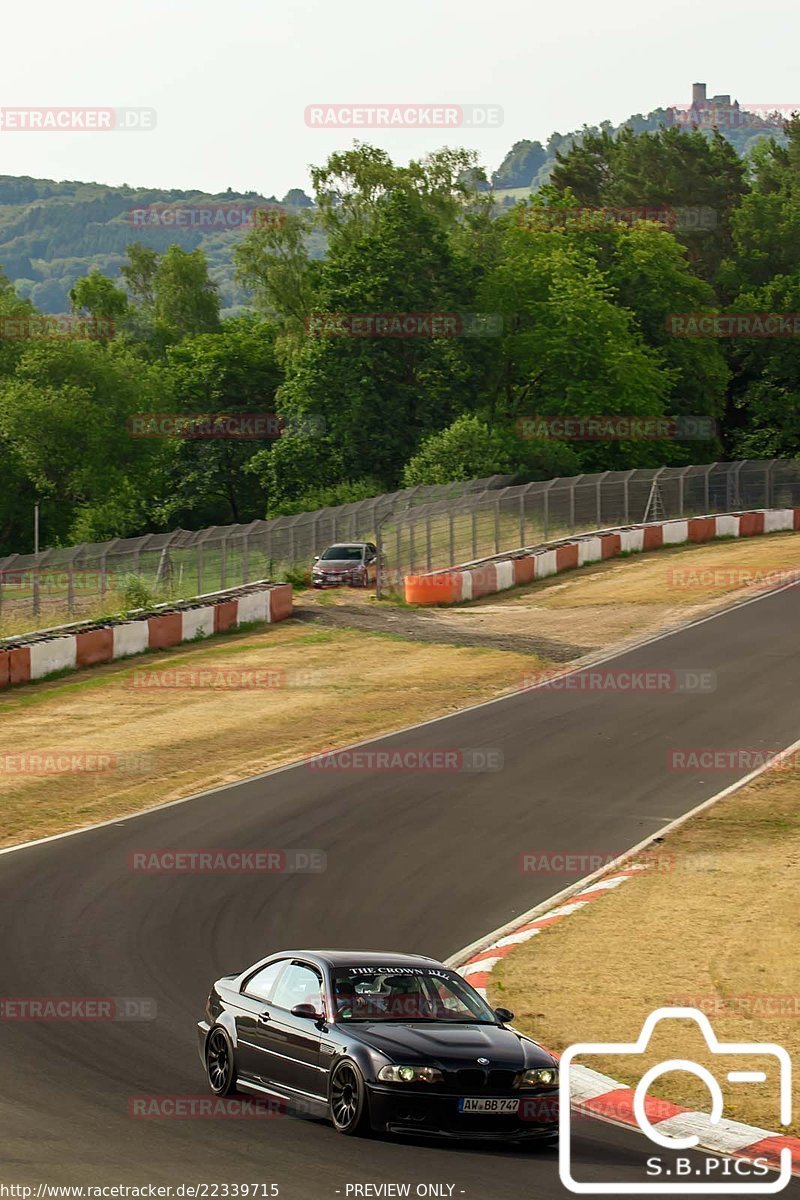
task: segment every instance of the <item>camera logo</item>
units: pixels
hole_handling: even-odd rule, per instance
[[[689,1019],[697,1024],[711,1054],[757,1059],[761,1068],[766,1058],[772,1060],[777,1069],[779,1121],[784,1127],[791,1123],[791,1060],[785,1048],[774,1043],[719,1042],[706,1015],[697,1009],[685,1007],[663,1007],[650,1014],[645,1021],[637,1041],[632,1043],[579,1043],[569,1047],[560,1059],[559,1110],[560,1141],[559,1152],[559,1173],[563,1186],[572,1193],[587,1195],[618,1195],[649,1192],[665,1195],[710,1194],[774,1194],[784,1189],[790,1181],[792,1169],[791,1152],[787,1147],[781,1150],[779,1177],[760,1183],[739,1179],[735,1182],[709,1182],[698,1177],[703,1173],[694,1168],[688,1158],[676,1159],[685,1169],[650,1168],[661,1159],[648,1159],[648,1179],[635,1182],[583,1182],[575,1179],[572,1173],[570,1098],[583,1068],[573,1060],[582,1055],[635,1056],[646,1052],[656,1025],[662,1020]],[[711,1113],[701,1121],[694,1123],[694,1128],[715,1127],[723,1118],[723,1093],[717,1078],[704,1066],[686,1059],[670,1059],[654,1065],[642,1075],[634,1091],[633,1112],[640,1131],[655,1145],[672,1152],[689,1150],[700,1145],[700,1135],[668,1136],[666,1121],[662,1126],[663,1132],[649,1120],[646,1109],[648,1091],[658,1078],[670,1072],[684,1071],[698,1077],[707,1085],[711,1098]],[[730,1084],[763,1084],[769,1079],[763,1068],[727,1071],[725,1077]],[[739,1167],[752,1168],[753,1177],[765,1176],[767,1167],[757,1168],[757,1161],[736,1160]],[[694,1175],[694,1182],[673,1182],[674,1176]],[[727,1161],[710,1159],[709,1164]],[[741,1066],[755,1067],[752,1061]]]

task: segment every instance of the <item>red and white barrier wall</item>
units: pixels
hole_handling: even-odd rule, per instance
[[[670,520],[589,533],[528,549],[522,549],[459,567],[405,577],[405,598],[408,603],[423,605],[454,603],[477,598],[627,552],[639,552],[687,542],[700,543],[720,537],[743,537],[782,531],[800,530],[800,507],[784,509],[772,509]]]
[[[0,689],[35,680],[56,671],[78,669],[153,650],[165,649],[196,638],[226,631],[246,623],[256,621],[272,623],[288,618],[292,612],[292,585],[261,582],[172,606],[162,606],[135,619],[92,624],[88,622],[10,639],[0,644]]]

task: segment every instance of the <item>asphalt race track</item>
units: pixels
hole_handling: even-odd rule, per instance
[[[343,1198],[350,1183],[423,1183],[453,1185],[452,1196],[493,1200],[562,1196],[555,1152],[343,1139],[324,1123],[281,1117],[270,1121],[133,1119],[128,1114],[131,1096],[206,1094],[193,1030],[212,980],[280,947],[333,946],[417,951],[445,957],[568,885],[570,876],[522,875],[517,865],[519,851],[622,852],[744,774],[741,770],[700,772],[669,770],[668,752],[675,747],[782,748],[797,739],[800,705],[800,591],[788,588],[615,658],[613,666],[717,671],[715,694],[527,692],[382,740],[390,747],[501,750],[506,764],[500,773],[391,773],[287,769],[136,818],[0,856],[0,992],[4,996],[136,996],[156,999],[158,1018],[147,1023],[0,1022],[1,1109],[0,1178],[4,1183],[149,1184],[275,1182],[284,1198]],[[328,855],[325,873],[286,875],[148,875],[128,870],[130,852],[143,848],[319,848]],[[581,1179],[611,1182],[642,1179],[641,1163],[653,1149],[642,1136],[584,1120],[574,1150]],[[784,1194],[800,1195],[796,1181]]]

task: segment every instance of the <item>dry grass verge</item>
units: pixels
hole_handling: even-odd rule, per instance
[[[522,673],[540,662],[533,656],[494,650],[433,645],[346,631],[317,631],[289,622],[258,634],[250,633],[98,667],[85,674],[18,688],[0,697],[4,749],[0,759],[0,844],[10,844],[89,824],[238,780],[299,758],[468,706],[517,686]],[[36,773],[26,756],[56,752],[107,757],[76,761],[108,769]],[[184,672],[184,686],[179,689],[162,684],[176,668]],[[219,671],[234,670],[233,687],[219,688]]]
[[[556,1051],[578,1041],[633,1042],[647,1014],[662,1005],[683,1003],[706,1011],[720,1041],[775,1042],[785,1047],[795,1063],[800,1059],[800,953],[797,941],[797,894],[800,853],[800,770],[773,770],[696,817],[667,837],[659,848],[661,868],[642,873],[602,899],[540,933],[499,963],[492,976],[491,997],[495,1004],[507,1004],[517,1015],[517,1023]],[[726,1116],[779,1132],[775,1068],[770,1064],[766,1084],[727,1084],[721,1068],[742,1070],[744,1064],[708,1056],[689,1021],[663,1028],[647,1055],[635,1061],[600,1059],[587,1064],[625,1083],[634,1085],[647,1067],[669,1058],[688,1058],[708,1066],[723,1085]],[[683,1105],[708,1111],[710,1098],[702,1082],[684,1073],[660,1079],[651,1092]]]
[[[711,611],[726,599],[753,592],[759,586],[800,572],[800,536],[796,532],[662,549],[597,563],[566,574],[437,613],[439,619],[451,626],[513,634],[535,633],[541,637],[597,649],[635,635],[640,636]]]

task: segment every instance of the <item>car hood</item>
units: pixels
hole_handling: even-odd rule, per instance
[[[532,1066],[552,1066],[554,1061],[551,1055],[535,1042],[510,1028],[488,1025],[435,1024],[421,1023],[398,1024],[382,1022],[348,1025],[355,1038],[393,1060],[420,1063],[475,1065],[477,1058],[484,1057],[490,1059],[490,1065],[519,1069]]]

